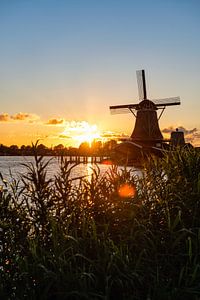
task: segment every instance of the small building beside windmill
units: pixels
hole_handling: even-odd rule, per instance
[[[177,129],[176,127],[176,131],[172,131],[171,134],[170,143],[172,147],[183,146],[185,146],[186,142],[185,144],[184,132],[183,131],[179,131],[178,127]]]

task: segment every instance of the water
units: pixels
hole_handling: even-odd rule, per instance
[[[0,171],[2,175],[5,180],[10,181],[11,177],[15,178],[19,178],[20,174],[24,174],[27,172],[27,168],[22,164],[27,163],[33,163],[34,165],[34,157],[30,156],[22,157],[24,156],[0,156]],[[93,164],[89,163],[85,164],[81,163],[82,164],[79,164],[73,168],[71,174],[72,178],[82,176],[87,176],[89,177],[92,173],[94,168],[98,166],[102,175],[106,173],[109,169],[112,166],[101,164]],[[52,178],[56,175],[59,169],[58,157],[45,157],[44,160],[46,161],[50,159],[52,159],[51,160],[48,167],[48,176]],[[138,169],[133,169],[137,174],[141,173],[142,172]],[[122,166],[118,168],[123,168]]]
[[[24,157],[20,156],[0,156],[0,171],[2,175],[5,180],[9,180],[11,177],[17,178],[20,174],[24,174],[27,172],[27,168],[22,164],[27,163],[35,163],[34,158],[35,157],[29,156]],[[81,163],[73,168],[71,173],[72,177],[86,176],[90,176],[92,172],[92,168],[95,168],[95,165],[90,163],[85,164]],[[45,162],[46,161],[50,160],[50,162],[48,166],[48,176],[50,177],[54,177],[57,173],[59,170],[59,163],[58,158],[54,157],[44,157]],[[100,164],[98,164],[102,174],[106,172],[108,170],[109,166]]]

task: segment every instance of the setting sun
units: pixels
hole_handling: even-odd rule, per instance
[[[91,125],[85,121],[80,122],[76,122],[74,121],[72,122],[67,124],[65,129],[64,130],[61,134],[62,137],[69,137],[76,142],[77,142],[80,144],[84,142],[88,142],[90,145],[94,139],[98,139],[102,137],[101,136],[100,132],[97,127],[97,125]]]

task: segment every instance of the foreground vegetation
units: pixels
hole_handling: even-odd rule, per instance
[[[60,157],[60,172],[52,179],[48,178],[46,161],[35,154],[35,164],[27,164],[27,173],[20,176],[19,180],[13,179],[10,185],[2,179],[2,186],[0,197],[0,299],[139,299],[153,300],[188,299],[195,300],[200,299],[200,154],[193,149],[176,151],[158,161],[153,159],[146,163],[143,177],[139,177],[131,170],[125,168],[121,171],[114,167],[106,174],[101,177],[100,170],[96,167],[91,178],[70,178],[71,170],[74,166],[65,161],[64,157]]]

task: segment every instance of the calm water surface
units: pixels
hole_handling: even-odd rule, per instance
[[[22,165],[25,163],[34,163],[34,157],[30,156],[23,157],[21,156],[0,156],[0,171],[4,178],[9,181],[10,177],[11,179],[11,173],[14,178],[20,176],[18,175],[23,174],[27,172],[27,170],[25,166]],[[73,168],[72,171],[71,176],[73,177],[86,176],[90,176],[92,173],[92,169],[96,167],[95,164],[87,163],[88,164],[83,164],[81,163]],[[56,157],[44,157],[45,161],[51,159],[51,160],[48,167],[48,176],[53,177],[56,175],[59,169],[59,165],[58,158]],[[101,171],[102,175],[107,171],[108,171],[110,167],[109,165],[97,164]],[[141,173],[141,171],[133,168],[137,174]],[[124,167],[118,167],[122,169]]]
[[[34,165],[34,157],[30,156],[23,157],[21,156],[0,156],[0,171],[4,178],[8,180],[11,176],[11,173],[14,178],[21,174],[23,174],[27,172],[27,168],[22,164],[27,163],[33,163]],[[84,176],[88,176],[91,174],[92,170],[95,166],[95,165],[90,163],[86,164],[81,163],[73,168],[72,171],[72,177]],[[46,161],[50,160],[50,162],[48,166],[48,175],[53,178],[55,174],[56,175],[59,170],[59,161],[57,157],[44,157],[45,162]],[[102,173],[103,173],[107,171],[109,167],[105,165],[98,164],[100,168]]]

